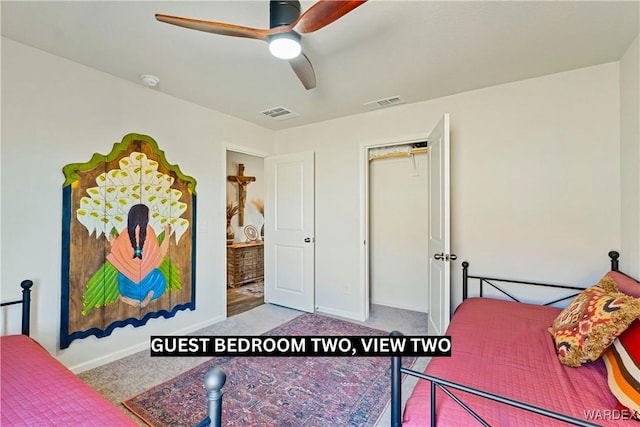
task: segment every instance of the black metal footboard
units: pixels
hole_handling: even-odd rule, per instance
[[[391,427],[398,427],[402,426],[401,399],[401,375],[405,374],[417,377],[422,380],[430,381],[431,385],[430,420],[430,427],[436,427],[436,389],[438,388],[453,400],[478,421],[479,425],[490,427],[489,423],[484,420],[461,400],[452,393],[451,389],[462,391],[494,401],[553,419],[563,421],[573,425],[589,427],[599,427],[599,425],[556,412],[511,399],[436,377],[413,370],[401,367],[401,357],[396,356],[392,358],[391,383]]]

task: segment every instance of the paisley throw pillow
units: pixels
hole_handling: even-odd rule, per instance
[[[554,321],[552,326],[548,329],[554,339],[556,349],[560,362],[568,366],[575,367],[591,361],[597,360],[621,333],[626,330],[633,321],[640,317],[640,299],[623,294],[619,292],[614,281],[609,277],[605,276],[598,284],[583,291],[562,311]]]

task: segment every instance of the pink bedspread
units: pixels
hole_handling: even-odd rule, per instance
[[[452,335],[452,358],[433,358],[425,372],[431,375],[483,390],[602,425],[640,427],[638,421],[615,419],[589,418],[586,411],[594,411],[596,417],[616,408],[616,400],[609,391],[605,366],[601,359],[578,368],[567,367],[558,362],[551,336],[547,330],[561,309],[486,298],[470,298],[459,306],[445,335]],[[551,426],[567,424],[462,392],[453,389],[453,394],[457,396],[492,426]],[[420,380],[406,404],[402,426],[428,426],[430,410],[430,382]],[[437,426],[479,426],[474,419],[440,390],[437,390]],[[615,412],[607,418],[617,418]]]
[[[110,427],[138,425],[113,404],[90,387],[54,358],[43,348],[29,337],[21,335],[3,336],[0,341],[0,381],[1,411],[0,426],[99,426]]]

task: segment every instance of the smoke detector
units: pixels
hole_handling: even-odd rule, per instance
[[[155,76],[147,74],[144,74],[140,76],[140,77],[145,85],[150,87],[154,87],[158,85],[159,81],[159,78]]]

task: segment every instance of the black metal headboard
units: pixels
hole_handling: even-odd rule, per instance
[[[462,264],[463,270],[463,300],[468,299],[468,293],[469,279],[477,279],[479,283],[480,298],[483,296],[483,285],[486,284],[515,301],[519,302],[521,301],[494,282],[516,284],[531,285],[578,291],[568,296],[548,302],[542,305],[551,305],[576,296],[580,292],[584,291],[584,288],[573,286],[559,285],[553,284],[522,281],[492,277],[475,276],[469,275],[468,271],[469,263],[465,260]],[[611,250],[608,254],[610,261],[612,271],[623,273],[619,271],[619,264],[618,260],[620,256],[619,252]]]
[[[0,307],[12,305],[17,304],[22,304],[22,334],[28,336],[30,333],[30,311],[31,289],[34,283],[30,280],[25,280],[21,282],[22,292],[22,300],[17,300],[5,302],[0,304]]]

